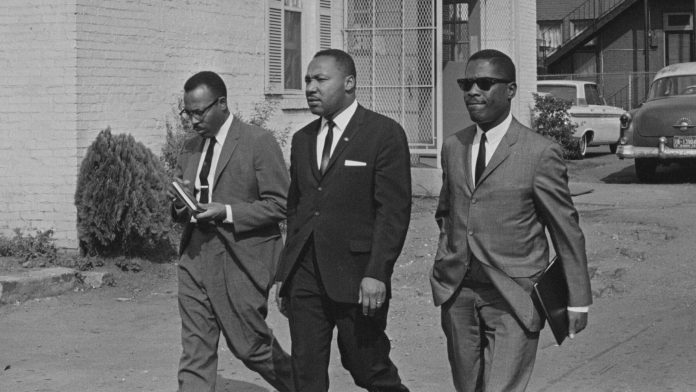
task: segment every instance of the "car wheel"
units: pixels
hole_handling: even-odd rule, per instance
[[[584,158],[586,154],[588,142],[586,133],[581,138],[579,142],[579,149],[580,159]]]
[[[636,175],[639,181],[644,182],[649,182],[654,181],[657,164],[656,160],[652,159],[642,158],[635,158],[635,169]]]
[[[614,154],[616,153],[618,144],[616,143],[614,144],[610,144],[609,147],[611,153]]]

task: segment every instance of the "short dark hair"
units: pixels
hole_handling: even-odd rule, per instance
[[[189,92],[203,85],[207,86],[214,95],[218,97],[222,96],[226,98],[227,94],[226,86],[222,78],[217,73],[210,71],[201,71],[192,76],[185,82],[184,89],[185,92]]]
[[[328,56],[334,58],[334,59],[343,73],[346,75],[351,75],[356,78],[357,77],[355,64],[353,58],[347,53],[342,50],[338,49],[326,49],[318,52],[314,55],[314,59],[321,56]]]
[[[485,49],[475,53],[468,59],[467,63],[476,60],[484,60],[489,62],[497,67],[512,81],[516,81],[516,68],[511,58],[503,52],[493,49]]]

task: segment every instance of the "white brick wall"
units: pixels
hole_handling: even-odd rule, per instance
[[[265,44],[264,37],[264,1],[165,1],[154,0],[133,2],[129,0],[93,1],[80,0],[77,11],[78,38],[77,45],[78,87],[78,146],[81,150],[90,144],[98,132],[110,125],[114,133],[128,132],[158,153],[164,136],[164,121],[180,97],[185,80],[194,73],[203,70],[210,70],[220,73],[228,86],[228,95],[233,111],[251,112],[254,103],[262,100]]]
[[[113,133],[130,133],[159,155],[165,132],[164,120],[172,119],[173,108],[181,95],[184,81],[195,72],[209,70],[219,72],[226,82],[231,110],[250,117],[256,103],[263,101],[266,40],[265,23],[265,0],[1,0],[0,5],[0,177],[0,234],[9,235],[15,227],[26,231],[54,229],[59,247],[76,248],[74,193],[79,165],[86,149],[102,129],[110,126]],[[518,68],[519,95],[514,104],[515,114],[524,122],[528,117],[529,93],[536,78],[535,41],[535,2],[531,0],[483,0],[481,43],[483,47],[494,47],[510,53]],[[270,120],[269,127],[294,131],[315,117],[307,112],[303,95],[292,98],[286,97],[279,102],[279,109]],[[332,12],[334,30],[333,47],[342,47],[343,1],[335,0]],[[532,25],[528,32],[520,26]],[[305,58],[304,69],[311,58]]]
[[[0,190],[0,233],[9,236],[14,228],[21,228],[26,233],[34,234],[35,230],[54,229],[60,246],[74,246],[75,210],[73,203],[77,162],[75,154],[76,136],[76,30],[74,1],[62,0],[3,0],[0,4],[0,114]]]
[[[536,0],[483,0],[481,4],[481,48],[497,49],[509,55],[516,65],[518,90],[516,98],[512,101],[512,112],[523,124],[530,125],[530,109],[533,105],[532,91],[536,91],[536,8]]]

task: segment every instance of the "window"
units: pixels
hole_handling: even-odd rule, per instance
[[[574,105],[578,104],[576,97],[577,97],[576,90],[576,86],[548,85],[537,85],[537,91],[542,93],[546,93],[551,95],[559,99],[569,101]]]
[[[266,61],[266,92],[275,94],[292,93],[300,92],[303,88],[304,65],[309,61],[307,57],[314,54],[317,50],[331,48],[331,0],[322,0],[318,2],[306,0],[267,0],[268,4],[267,17],[267,27],[268,35]]]
[[[589,85],[585,85],[585,95],[586,101],[588,105],[603,105],[598,89],[596,85],[587,84]]]
[[[301,46],[302,41],[301,36],[301,11],[289,10],[286,8],[284,12],[284,79],[284,89],[288,90],[293,89],[301,89],[301,77],[302,69],[301,56],[302,50]]]
[[[541,42],[541,46],[549,53],[553,51],[561,45],[562,39],[562,33],[561,29],[562,25],[560,21],[539,21],[538,24],[537,35],[537,39]]]
[[[469,14],[469,4],[466,4],[465,0],[445,0],[443,6],[443,62],[452,61],[465,61],[470,57]]]

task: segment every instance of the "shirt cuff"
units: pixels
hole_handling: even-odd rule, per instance
[[[571,306],[567,307],[568,312],[569,311],[585,313],[588,313],[589,309],[589,306],[579,307],[570,307]]]
[[[231,205],[225,205],[226,209],[226,219],[225,217],[224,223],[229,223],[229,224],[233,223],[233,218]]]

